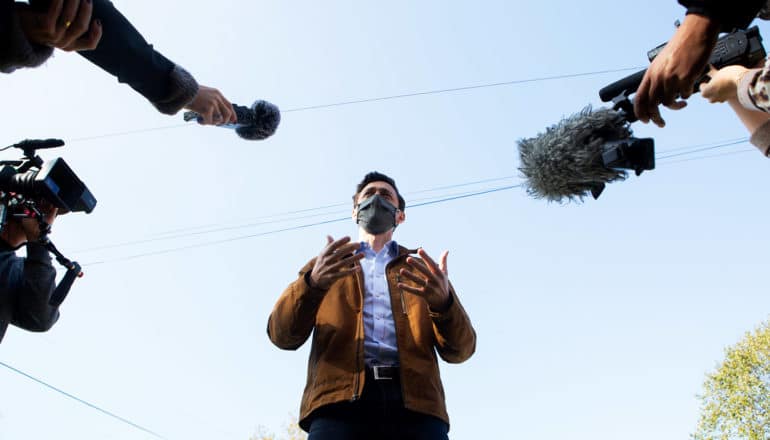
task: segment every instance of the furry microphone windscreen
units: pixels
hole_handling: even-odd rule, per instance
[[[263,140],[273,135],[277,129],[281,119],[281,115],[277,106],[269,102],[262,100],[257,100],[245,114],[238,112],[238,125],[235,130],[239,137],[248,140]]]
[[[533,138],[520,140],[518,144],[520,156],[520,170],[526,179],[525,184],[528,194],[536,198],[544,198],[550,201],[581,200],[600,184],[626,179],[626,172],[606,167],[602,159],[603,147],[607,142],[627,139],[633,134],[623,112],[605,108],[594,111],[588,106],[578,113],[564,119]]]

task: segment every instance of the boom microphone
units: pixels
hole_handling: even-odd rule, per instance
[[[237,122],[234,124],[223,124],[218,127],[234,129],[241,138],[248,140],[263,140],[273,135],[277,129],[281,119],[280,111],[277,106],[269,102],[262,100],[257,100],[250,108],[234,104],[232,105],[237,117]],[[202,117],[199,113],[191,111],[184,112],[184,121],[194,121],[202,122]]]
[[[626,110],[602,108],[595,111],[589,106],[565,119],[533,138],[518,141],[521,164],[519,170],[524,174],[526,191],[535,198],[544,198],[550,201],[581,200],[590,193],[594,198],[598,198],[607,183],[625,179],[627,175],[626,169],[633,169],[638,176],[645,170],[654,169],[654,143],[651,138],[641,139],[633,138]]]
[[[607,183],[625,179],[627,175],[626,169],[634,170],[637,176],[645,170],[652,170],[655,166],[653,138],[633,138],[630,124],[637,120],[630,97],[636,92],[645,74],[646,69],[621,79],[601,89],[599,94],[602,101],[612,103],[612,109],[604,108],[595,111],[589,106],[579,113],[565,119],[533,138],[518,141],[521,163],[520,170],[526,178],[525,185],[529,194],[537,198],[544,198],[550,201],[581,200],[589,193],[597,199]],[[736,30],[719,37],[708,63],[718,68],[738,64],[751,68],[765,58],[766,54],[758,28],[754,27],[744,30]],[[648,52],[650,62],[658,56],[665,43]],[[705,71],[695,84],[709,80]]]

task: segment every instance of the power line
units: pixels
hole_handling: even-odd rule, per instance
[[[279,218],[270,221],[252,223],[223,227],[218,227],[205,230],[160,237],[138,240],[90,248],[76,251],[77,252],[87,252],[169,240],[253,227],[299,220],[328,215],[337,214],[341,211],[335,211],[288,218],[280,218],[282,214],[258,217],[259,218]],[[349,216],[268,231],[259,233],[162,250],[143,253],[106,261],[93,262],[86,264],[91,266],[111,262],[135,259],[141,257],[158,255],[181,250],[185,250],[244,239],[284,232],[348,220]],[[709,144],[697,144],[693,147],[710,146],[662,156],[657,159],[667,164],[704,159],[738,153],[736,152],[706,156],[684,160],[666,161],[668,159],[745,143],[748,138],[739,138],[739,141],[730,140],[717,145]],[[495,192],[502,189],[494,188],[491,189],[467,193],[438,196],[434,201],[432,197],[426,198],[427,202],[408,205],[412,208]],[[422,193],[510,179],[518,176],[510,175],[501,177],[491,178],[421,190],[407,194]],[[327,208],[346,205],[348,203],[340,203],[312,208],[290,211],[284,214],[310,212]],[[680,147],[667,151],[679,151],[692,147]],[[522,186],[522,183],[517,185],[501,187],[507,189]],[[752,150],[741,150],[743,152]]]
[[[87,267],[116,262],[125,261],[146,257],[211,246],[236,241],[265,236],[273,235],[278,233],[304,229],[316,226],[341,222],[350,220],[350,217],[341,217],[318,222],[311,223],[257,233],[232,237],[226,239],[216,240],[184,246],[171,248],[148,252],[107,260],[90,262],[83,264],[83,267]],[[441,203],[461,199],[493,193],[520,187],[524,184],[518,184],[501,187],[465,194],[455,195],[440,199],[421,203],[414,205],[410,205],[409,208],[413,208]]]
[[[257,217],[253,220],[270,218],[274,220],[241,224],[226,227],[218,224],[186,228],[189,232],[183,232],[158,237],[134,240],[77,250],[72,252],[82,253],[155,242],[208,234],[271,224],[300,220],[327,215],[342,213],[338,210],[333,212],[319,213],[295,217],[286,217],[289,215],[317,211],[334,207],[349,206],[350,201],[336,204],[290,211],[283,213]],[[491,178],[456,184],[448,185],[411,192],[404,195],[410,195],[456,188],[501,181],[518,177],[516,174],[507,176]],[[442,195],[414,200],[417,201],[428,200],[456,195]]]
[[[683,146],[659,151],[659,153],[664,154],[674,153],[675,152],[684,150],[688,150],[696,148],[725,144],[740,141],[747,141],[749,137],[743,136],[742,137],[726,139],[718,141],[712,141],[710,142]]]
[[[46,382],[9,365],[1,361],[0,362],[0,366],[4,367],[9,370],[15,373],[25,377],[58,393],[63,395],[68,398],[76,401],[99,412],[141,431],[160,439],[164,439],[166,438],[138,424],[95,405],[62,390]]]
[[[682,159],[669,162],[666,162],[666,164],[680,163],[693,161],[698,160],[711,158],[724,156],[735,155],[750,152],[756,152],[756,149],[746,149],[742,150],[734,151],[704,156],[694,158]]]
[[[712,150],[729,146],[740,145],[748,142],[748,138],[743,138],[739,140],[711,146],[707,147],[699,148],[688,151],[677,153],[665,155],[658,158],[662,160],[685,155],[694,154],[700,152]]]
[[[636,70],[644,67],[632,67],[566,74],[547,76],[500,82],[473,85],[400,94],[377,97],[364,98],[338,102],[298,107],[282,110],[282,113],[298,112],[376,102],[439,94],[515,85],[519,84],[585,77]],[[70,143],[88,141],[107,138],[124,136],[191,126],[195,124],[176,124],[171,125],[103,134],[71,139]]]
[[[501,82],[434,90],[379,97],[359,99],[328,104],[324,104],[302,107],[286,110],[283,112],[294,112],[320,109],[358,104],[375,102],[421,96],[479,89],[514,85],[526,83],[548,81],[553,80],[566,79],[612,73],[617,73],[632,70],[638,70],[643,67],[629,67],[631,68],[612,69],[599,71],[567,74]]]

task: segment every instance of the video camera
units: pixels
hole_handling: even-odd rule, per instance
[[[718,69],[730,65],[742,65],[746,67],[753,68],[767,56],[758,27],[754,26],[746,30],[735,30],[725,34],[719,38],[710,56],[708,63]],[[630,138],[621,143],[606,145],[604,155],[605,165],[612,168],[622,168],[634,170],[638,176],[644,170],[654,170],[654,140],[650,138]],[[644,69],[610,84],[600,90],[599,95],[603,102],[612,102],[614,110],[622,112],[625,119],[630,123],[637,121],[632,102],[629,97],[636,92],[647,70]],[[650,63],[658,56],[667,43],[664,43],[649,51],[647,55]],[[700,84],[708,81],[708,69],[695,81],[694,92],[698,92]],[[594,192],[594,197],[598,197],[601,190]],[[607,163],[610,158],[614,159]]]
[[[45,161],[36,154],[36,150],[64,146],[64,141],[57,139],[25,140],[16,144],[0,149],[2,151],[12,148],[17,148],[23,150],[23,158],[19,160],[0,161],[0,232],[10,219],[34,218],[38,222],[41,234],[38,241],[46,247],[67,270],[51,298],[50,304],[57,306],[64,300],[75,278],[82,276],[81,267],[78,263],[69,260],[61,254],[48,237],[51,228],[38,206],[41,201],[48,202],[63,212],[92,212],[97,202],[90,191],[63,159],[57,158],[51,161]]]
[[[719,38],[710,56],[708,63],[718,69],[731,65],[740,65],[750,68],[754,67],[767,56],[758,27],[754,26],[746,30],[735,30],[725,34]],[[600,90],[599,95],[603,102],[612,102],[617,110],[625,111],[627,120],[632,123],[637,120],[633,110],[633,106],[628,97],[636,92],[647,70],[644,69],[610,84]],[[663,43],[647,53],[649,61],[652,62],[659,54],[667,43]],[[694,92],[698,92],[700,83],[708,81],[708,67],[695,82]]]

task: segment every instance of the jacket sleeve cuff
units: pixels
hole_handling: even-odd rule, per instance
[[[52,54],[54,49],[52,47],[39,45],[29,41],[21,28],[18,17],[15,13],[10,13],[10,17],[5,18],[7,29],[4,29],[0,36],[3,41],[0,41],[0,72],[7,73],[11,73],[20,68],[36,67],[44,63]]]
[[[198,93],[199,85],[192,75],[179,65],[175,65],[169,76],[169,85],[170,95],[163,99],[152,103],[162,113],[170,115],[174,115],[192,101]]]
[[[43,245],[39,243],[35,242],[28,242],[26,245],[27,261],[44,263],[46,264],[50,264],[52,260],[47,248]]]
[[[768,120],[757,129],[752,134],[750,138],[750,142],[755,146],[766,156],[770,156],[770,120]]]
[[[448,300],[448,304],[443,311],[435,311],[429,307],[429,316],[436,322],[442,322],[452,319],[453,312],[456,308],[455,306],[456,302],[454,296],[454,292],[450,290],[450,292]]]
[[[751,91],[762,69],[758,68],[748,70],[743,76],[742,76],[737,86],[737,97],[740,104],[747,109],[756,111],[758,108],[754,100],[751,95]]]

